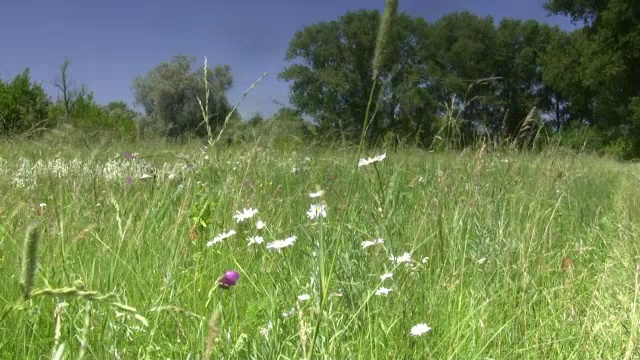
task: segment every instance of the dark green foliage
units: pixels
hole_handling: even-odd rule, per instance
[[[640,155],[640,142],[636,102],[636,98],[640,96],[640,2],[633,0],[598,1],[590,0],[549,0],[544,7],[552,13],[569,16],[573,21],[585,25],[573,35],[580,40],[573,48],[574,66],[571,75],[573,88],[564,90],[579,98],[577,106],[587,119],[601,131],[610,137],[611,145],[627,157]]]
[[[558,30],[534,21],[503,20],[496,29],[492,17],[482,18],[468,12],[450,14],[431,24],[422,19],[400,14],[395,19],[380,70],[381,85],[377,92],[377,110],[369,130],[369,140],[385,138],[406,139],[427,145],[454,126],[457,147],[475,143],[476,139],[486,135],[512,137],[517,135],[521,123],[534,106],[545,113],[553,110],[553,94],[544,86],[541,62],[547,46]],[[323,132],[333,132],[350,137],[360,134],[372,81],[372,71],[368,65],[374,50],[376,40],[373,32],[365,30],[379,27],[380,17],[377,11],[348,12],[334,21],[314,24],[296,33],[290,44],[286,59],[293,62],[279,77],[292,82],[291,101],[303,113],[312,117]],[[456,111],[456,123],[452,125],[451,111]]]
[[[376,11],[363,10],[348,13],[336,20],[312,25],[296,33],[290,43],[286,59],[295,62],[279,74],[280,78],[291,82],[291,101],[301,113],[312,117],[318,125],[321,132],[344,138],[354,138],[361,133],[370,91],[373,85],[373,72],[371,64],[375,52],[376,34],[381,15]],[[383,61],[376,66],[381,83],[375,91],[379,99],[379,111],[371,123],[369,133],[372,141],[389,131],[403,131],[409,127],[422,127],[435,109],[434,102],[429,100],[430,95],[422,87],[428,80],[421,57],[430,49],[425,37],[419,35],[428,24],[421,19],[415,19],[401,13],[394,20],[394,25],[390,32]]]
[[[32,82],[30,78],[30,69],[25,69],[22,73],[18,75],[10,82],[4,82],[0,78],[0,135],[6,135],[22,133],[51,125],[47,115],[48,107],[50,104],[50,100],[40,85]]]

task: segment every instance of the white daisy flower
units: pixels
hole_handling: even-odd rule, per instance
[[[363,241],[361,245],[362,245],[363,249],[365,249],[371,246],[378,245],[384,243],[384,240],[380,238],[377,239],[364,241]]]
[[[386,273],[382,275],[381,274],[380,278],[383,282],[385,280],[393,277],[393,273]]]
[[[261,244],[265,241],[264,240],[262,236],[252,236],[247,239],[248,242],[248,246]]]
[[[382,287],[381,287],[376,290],[375,295],[381,296],[385,296],[389,294],[392,290],[393,289]]]
[[[426,333],[427,333],[432,330],[431,329],[428,325],[424,323],[421,323],[416,325],[411,328],[411,336],[421,336]]]
[[[389,259],[397,264],[405,263],[409,263],[412,261],[411,254],[407,252],[406,252],[402,255],[397,257],[393,256],[389,257]]]
[[[319,217],[323,217],[323,218],[327,216],[325,204],[313,204],[307,212],[307,214],[308,218],[312,220]]]
[[[277,240],[266,245],[267,249],[272,249],[279,250],[286,247],[292,246],[295,242],[297,238],[295,237],[297,236],[292,236],[282,240]]]
[[[251,208],[247,209],[245,207],[242,212],[238,211],[236,211],[236,215],[233,216],[234,219],[236,219],[237,223],[243,222],[245,220],[251,218],[256,214],[258,213],[258,209]]]
[[[382,154],[377,155],[373,158],[370,157],[366,159],[360,159],[359,163],[358,164],[359,167],[366,166],[374,163],[379,162],[385,159],[386,157],[386,153]]]
[[[262,230],[265,226],[265,224],[262,220],[258,220],[257,224],[256,222],[256,227],[258,230]]]
[[[324,194],[324,190],[320,190],[316,192],[309,193],[309,197],[312,198],[316,198],[322,196]]]
[[[228,232],[224,233],[222,233],[216,236],[206,244],[209,247],[213,246],[213,245],[222,241],[225,239],[230,237],[236,234],[236,231],[232,229]]]

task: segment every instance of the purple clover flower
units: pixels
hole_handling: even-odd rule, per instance
[[[231,270],[232,271],[228,271],[218,279],[218,286],[226,289],[236,285],[236,284],[240,277],[240,275],[238,272]]]

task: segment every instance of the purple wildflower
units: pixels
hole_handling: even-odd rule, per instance
[[[132,179],[131,176],[127,176],[125,182],[126,180],[126,184],[128,184],[128,185],[132,183]]]
[[[218,286],[222,288],[229,288],[235,285],[239,279],[240,275],[238,272],[231,270],[232,271],[228,271],[218,279]]]

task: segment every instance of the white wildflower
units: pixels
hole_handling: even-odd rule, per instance
[[[312,297],[308,294],[302,294],[297,297],[300,302],[306,301],[310,299]]]
[[[380,276],[380,280],[384,281],[385,280],[393,277],[393,273],[386,273]]]
[[[385,159],[386,157],[386,153],[377,155],[373,158],[369,157],[368,159],[360,159],[359,163],[358,164],[359,167],[366,166],[374,163],[379,162]]]
[[[273,324],[270,319],[266,327],[261,327],[259,330],[260,334],[266,337],[268,337],[268,335],[270,331],[273,327]]]
[[[380,238],[377,239],[364,241],[363,241],[361,245],[362,245],[363,249],[365,249],[371,246],[378,245],[384,243],[384,240]]]
[[[262,236],[252,236],[247,239],[248,243],[248,246],[254,245],[261,244],[265,241],[264,240]]]
[[[432,330],[431,329],[427,324],[423,323],[415,325],[411,329],[411,335],[414,336],[421,336],[426,333],[427,333]]]
[[[286,247],[292,246],[295,242],[297,238],[295,237],[297,236],[292,236],[281,240],[277,240],[266,245],[267,249],[272,249],[279,250]]]
[[[397,257],[393,256],[389,257],[389,259],[397,264],[405,263],[409,263],[412,261],[411,254],[407,252],[406,252],[402,255]]]
[[[258,220],[256,224],[256,228],[259,230],[261,230],[265,227],[265,223],[261,220]]]
[[[225,239],[230,237],[236,234],[236,231],[232,229],[228,232],[224,233],[222,233],[216,236],[206,244],[209,247],[213,246],[213,245],[222,241]]]
[[[376,290],[375,295],[381,296],[385,296],[389,294],[392,290],[393,289],[382,287],[381,287]]]
[[[258,209],[251,208],[247,209],[245,207],[242,212],[238,211],[236,211],[236,215],[233,216],[234,219],[236,219],[237,223],[240,223],[247,219],[251,218],[256,214],[258,213]]]
[[[322,196],[324,194],[324,190],[320,190],[316,192],[309,193],[309,197],[312,198],[316,198]]]
[[[327,216],[326,208],[324,204],[313,204],[307,212],[307,214],[308,218],[312,220],[319,217],[323,217],[323,218]]]
[[[295,307],[294,307],[288,312],[283,312],[282,315],[284,317],[288,317],[294,314],[295,312]]]

